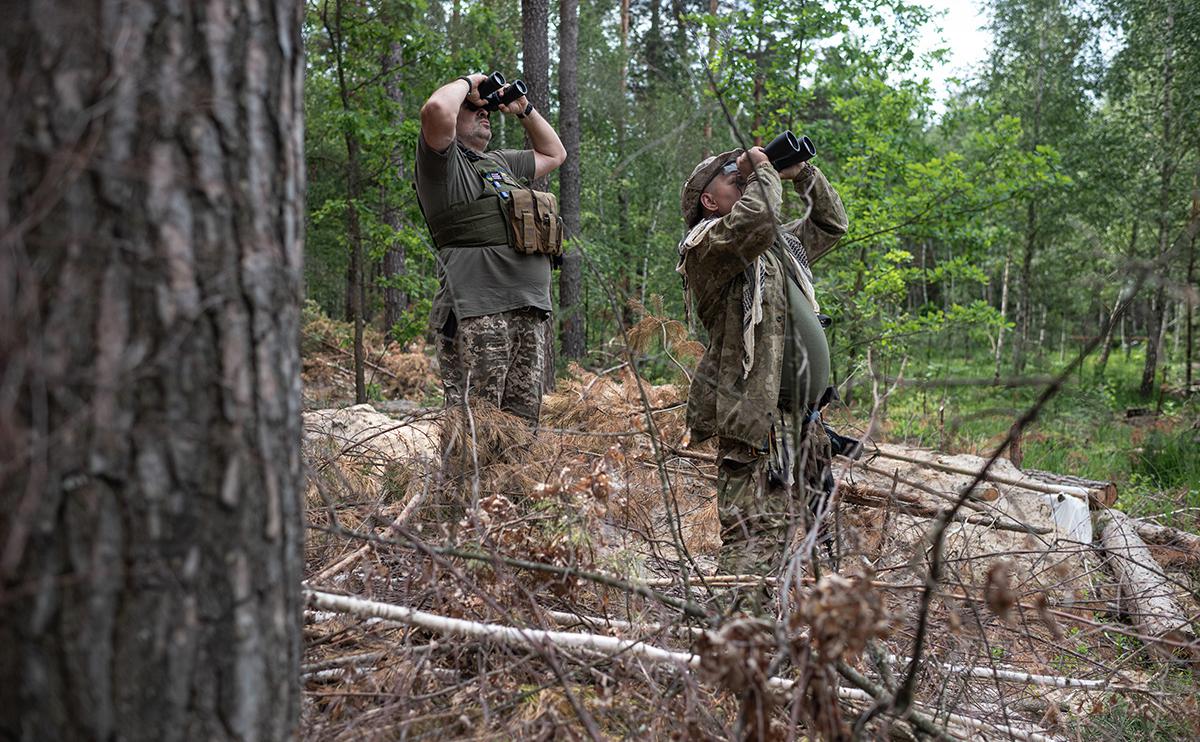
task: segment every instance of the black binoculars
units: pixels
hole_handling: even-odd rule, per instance
[[[764,150],[772,166],[778,171],[809,160],[815,155],[815,145],[807,136],[797,137],[790,130],[786,130],[765,146]]]
[[[501,105],[513,102],[527,94],[528,89],[525,83],[519,79],[512,82],[505,90],[506,80],[501,73],[495,71],[478,85],[478,93],[484,103],[481,108],[491,111],[497,110]]]

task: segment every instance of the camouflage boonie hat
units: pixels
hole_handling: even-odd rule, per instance
[[[701,194],[718,172],[729,162],[740,156],[745,151],[739,148],[709,157],[699,163],[685,182],[681,191],[681,212],[686,224],[689,229],[699,220],[699,202]]]

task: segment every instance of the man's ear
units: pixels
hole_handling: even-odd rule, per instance
[[[714,198],[707,190],[700,195],[699,203],[702,208],[708,212],[713,212],[717,210],[717,204]]]

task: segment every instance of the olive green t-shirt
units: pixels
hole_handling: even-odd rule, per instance
[[[815,405],[829,385],[831,359],[826,337],[811,303],[805,297],[795,280],[789,276],[785,276],[788,312],[786,321],[779,407],[788,412],[803,411],[805,406]],[[798,401],[800,409],[796,410],[793,406]]]
[[[549,257],[541,254],[521,254],[507,245],[507,234],[496,234],[494,243],[468,247],[441,248],[437,254],[437,271],[439,286],[431,311],[430,323],[433,330],[442,330],[451,314],[460,319],[492,314],[525,307],[534,307],[549,312],[552,308],[550,295],[551,265]],[[484,181],[456,141],[440,154],[429,147],[422,136],[418,141],[416,164],[417,194],[426,217],[431,217],[478,198],[484,193]],[[533,150],[496,150],[485,153],[486,157],[506,168],[520,181],[527,182],[536,174]]]

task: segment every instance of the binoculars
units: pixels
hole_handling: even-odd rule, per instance
[[[484,102],[482,108],[491,111],[498,110],[500,105],[513,102],[527,94],[528,89],[525,83],[519,79],[512,82],[505,91],[506,79],[500,72],[494,71],[489,77],[478,85],[478,93]]]
[[[807,136],[797,137],[790,130],[786,130],[765,146],[764,150],[772,166],[779,171],[811,159],[815,154],[815,145]]]

